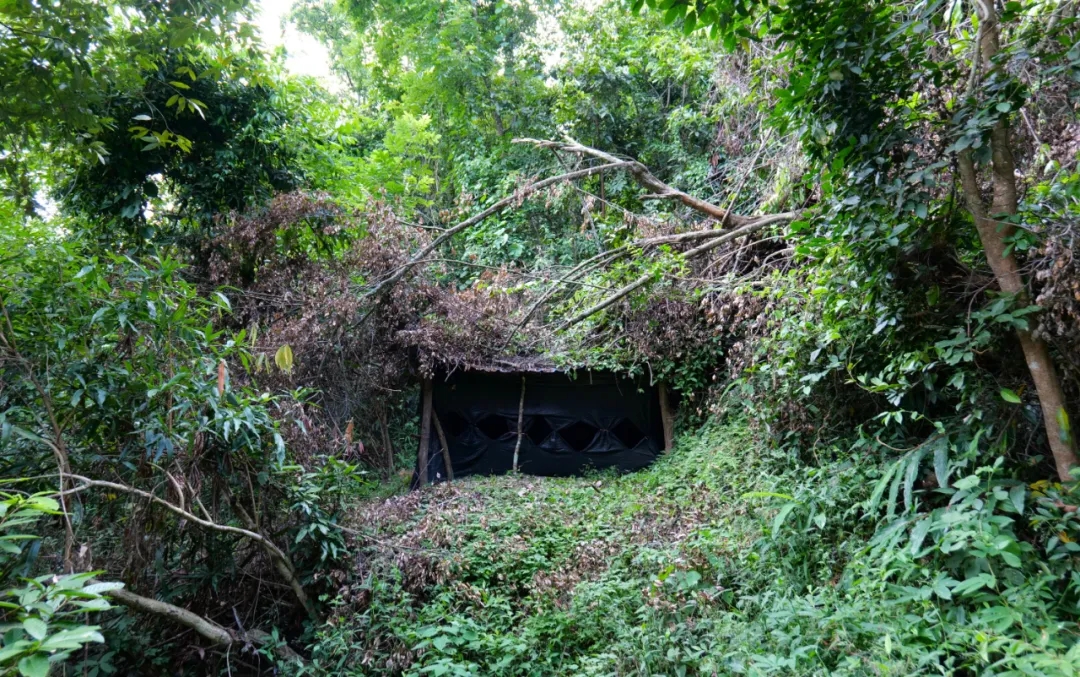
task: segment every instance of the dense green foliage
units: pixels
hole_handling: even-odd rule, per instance
[[[341,598],[333,620],[318,632],[310,671],[343,674],[394,674],[403,661],[412,662],[406,674],[462,675],[769,674],[832,675],[895,674],[1074,674],[1080,660],[1067,619],[1076,617],[1076,525],[1054,505],[1060,496],[1044,482],[1029,487],[1002,467],[1002,458],[985,465],[977,444],[961,450],[940,444],[915,453],[937,456],[938,471],[959,481],[944,489],[923,490],[907,456],[895,471],[864,455],[851,458],[846,450],[821,448],[814,464],[792,463],[788,455],[760,447],[742,422],[701,428],[653,468],[630,476],[553,480],[502,478],[443,488],[396,509],[378,522],[370,574]]]
[[[1068,413],[1080,413],[1080,23],[1075,2],[691,1],[297,0],[289,19],[327,46],[340,88],[289,74],[283,53],[267,54],[251,24],[257,5],[241,0],[0,0],[0,674],[595,675],[837,674],[1074,675],[1080,668],[1080,510],[1060,450],[1075,447]],[[680,399],[679,446],[651,469],[626,477],[468,479],[411,492],[420,376],[501,356],[542,355],[568,367],[618,370],[664,382]],[[533,192],[534,182],[570,172],[580,175]],[[1016,269],[1013,287],[999,269],[1003,259]]]

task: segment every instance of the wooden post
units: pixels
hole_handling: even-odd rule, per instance
[[[526,383],[525,376],[522,376],[522,383],[517,424],[517,437],[513,457],[513,468],[514,473],[518,471],[519,452],[523,434],[523,412],[525,396],[525,385]]]
[[[428,483],[428,451],[429,447],[432,409],[432,385],[430,379],[425,378],[422,382],[422,400],[420,430],[420,438],[418,454],[419,472],[419,485],[424,488]]]
[[[448,442],[436,413],[432,410],[431,420],[433,424],[442,448],[442,453],[448,481],[453,481],[454,477],[449,447]]]
[[[671,408],[668,391],[665,383],[661,382],[658,386],[658,391],[664,438],[664,451],[670,451],[673,447],[674,442],[673,437],[674,413]]]

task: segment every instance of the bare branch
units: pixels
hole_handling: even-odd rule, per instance
[[[789,220],[795,217],[795,213],[786,213],[760,218],[734,230],[726,231],[700,231],[683,235],[697,235],[712,234],[713,238],[708,242],[682,254],[685,259],[689,260],[697,257],[727,242],[762,229],[772,224]],[[649,283],[653,277],[652,273],[641,276],[602,301],[565,321],[560,328],[566,329],[609,307],[625,297]],[[665,238],[654,238],[654,240],[660,240]],[[680,236],[668,236],[671,238]],[[684,241],[691,239],[687,237]]]
[[[720,238],[730,234],[745,234],[774,223],[790,220],[797,215],[792,212],[765,217],[760,217],[751,224],[752,228],[745,230],[701,230],[684,233],[641,239],[604,252],[584,261],[557,280],[537,299],[510,333],[504,346],[520,331],[525,327],[535,314],[555,293],[561,285],[572,283],[573,279],[602,265],[606,265],[635,251],[648,249],[665,245]],[[624,287],[614,293],[628,293]],[[702,253],[712,248],[703,249],[699,247]],[[730,240],[725,239],[716,246]]]
[[[230,645],[237,640],[229,630],[184,608],[178,606],[139,595],[123,589],[118,589],[105,593],[111,598],[127,607],[143,612],[161,616],[180,625],[191,629],[214,644]]]
[[[269,634],[258,630],[246,631],[241,628],[238,632],[230,630],[212,621],[181,607],[137,594],[124,589],[117,589],[105,593],[113,600],[134,610],[160,616],[192,630],[215,645],[231,645],[235,643],[262,645],[270,643],[272,638]],[[298,654],[284,644],[277,644],[274,649],[282,659],[299,659]]]
[[[297,598],[312,617],[317,617],[314,607],[299,581],[289,558],[278,546],[262,534],[252,530],[220,524],[198,516],[149,492],[118,483],[94,479],[72,474],[68,478],[83,484],[79,489],[90,488],[104,488],[141,497],[159,505],[179,516],[205,528],[221,532],[237,534],[258,542],[267,552],[278,571],[289,584]]]
[[[754,218],[735,214],[727,210],[695,197],[673,187],[654,176],[645,165],[635,160],[621,160],[613,155],[591,147],[585,146],[574,140],[569,138],[562,142],[524,138],[513,139],[513,143],[526,143],[545,148],[595,157],[610,163],[620,162],[630,173],[638,184],[650,191],[649,199],[670,199],[678,201],[694,210],[718,220],[723,224],[729,224],[736,227],[752,222]]]
[[[365,294],[365,296],[375,296],[392,286],[416,266],[422,263],[429,254],[458,233],[479,223],[489,216],[499,212],[525,197],[554,184],[598,174],[605,170],[619,168],[629,163],[623,161],[615,160],[609,164],[596,166],[563,174],[526,185],[510,196],[498,202],[479,213],[446,230],[438,237],[416,254],[407,262]]]

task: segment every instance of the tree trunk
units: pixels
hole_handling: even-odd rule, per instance
[[[420,436],[418,455],[419,470],[418,474],[420,488],[428,485],[428,453],[430,441],[430,434],[432,410],[432,384],[430,379],[424,378],[422,382],[422,398]]]
[[[394,470],[394,453],[389,434],[385,406],[381,404],[377,408],[381,437],[386,459],[386,478],[388,482],[392,478]]]
[[[988,212],[983,201],[971,149],[962,151],[958,158],[963,190],[989,264],[1002,291],[1015,296],[1022,305],[1028,302],[1027,290],[1014,253],[1007,250],[1007,240],[1015,231],[1015,226],[996,219],[1016,214],[1018,208],[1015,166],[1007,120],[1004,116],[997,121],[991,132],[993,199]],[[1045,342],[1026,329],[1016,331],[1042,408],[1044,424],[1059,478],[1063,481],[1071,480],[1070,471],[1077,463],[1075,444],[1071,431],[1064,393]],[[1000,28],[992,1],[976,0],[975,4],[980,22],[978,59],[973,63],[972,84],[977,81],[979,62],[991,64],[999,49]]]
[[[525,396],[526,378],[522,375],[522,382],[517,423],[517,437],[512,460],[512,469],[516,474],[519,464],[519,453],[523,435],[523,415]]]
[[[454,476],[451,457],[447,439],[436,413],[433,410],[431,418],[442,449],[442,455],[447,475],[447,480],[451,482],[454,480]]]
[[[670,451],[674,446],[673,435],[674,413],[671,408],[669,393],[665,383],[661,382],[658,386],[658,393],[664,439],[664,451]]]

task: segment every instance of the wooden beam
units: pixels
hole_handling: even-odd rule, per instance
[[[424,378],[422,382],[421,391],[422,400],[420,430],[420,437],[418,454],[419,474],[419,484],[421,488],[429,483],[428,472],[428,452],[430,440],[432,409],[432,384],[430,379]]]
[[[658,386],[658,391],[660,406],[664,438],[664,451],[669,451],[673,448],[674,442],[673,428],[674,424],[674,412],[671,406],[667,387],[665,383],[661,382]]]

